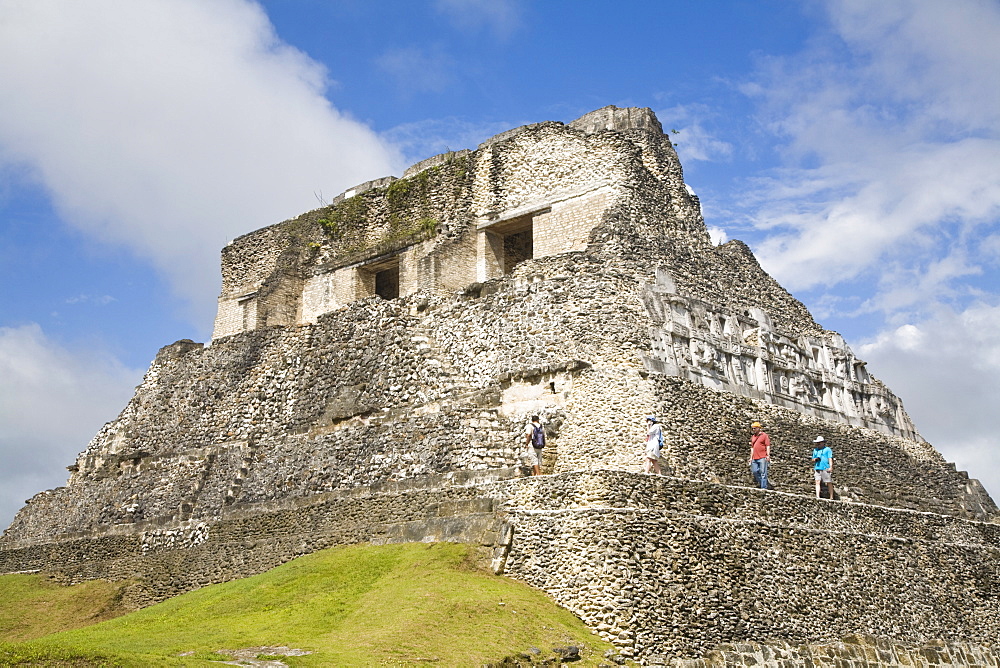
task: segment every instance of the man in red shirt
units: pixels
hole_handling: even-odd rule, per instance
[[[751,426],[752,430],[752,435],[750,441],[751,448],[749,461],[752,475],[755,480],[761,489],[768,489],[767,473],[770,460],[770,453],[771,445],[769,436],[762,429],[762,425],[758,422],[753,422]]]

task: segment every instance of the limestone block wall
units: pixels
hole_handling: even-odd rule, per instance
[[[292,498],[233,504],[225,518],[215,523],[193,521],[144,526],[140,532],[96,533],[0,550],[0,573],[41,569],[69,582],[98,578],[133,581],[126,601],[137,608],[207,584],[253,575],[319,548],[363,542],[462,540],[492,549],[494,565],[507,575],[541,588],[617,646],[619,653],[647,664],[684,666],[753,665],[755,660],[844,658],[869,666],[889,657],[934,657],[945,666],[970,656],[996,662],[1000,630],[1000,526],[947,516],[605,469],[514,480],[510,469],[446,474]],[[865,644],[875,655],[842,646],[845,636],[848,644]]]
[[[1000,665],[1000,647],[955,641],[937,641],[923,645],[895,642],[863,634],[852,634],[837,642],[800,645],[779,642],[768,644],[746,642],[726,644],[706,654],[705,658],[687,659],[651,657],[647,665],[660,665],[678,668],[711,668],[727,666],[743,667],[769,665],[812,666],[834,666],[845,668],[881,668],[885,666],[906,666],[916,668],[991,666]]]
[[[545,122],[498,135],[472,152],[451,153],[429,159],[408,170],[402,179],[387,178],[351,189],[331,205],[237,239],[223,251],[224,277],[214,338],[272,325],[314,322],[319,315],[371,294],[364,286],[366,265],[398,256],[402,294],[461,291],[471,283],[498,277],[511,270],[484,257],[489,248],[481,236],[513,217],[524,215],[533,221],[533,256],[540,257],[585,249],[613,205],[623,197],[644,201],[652,216],[636,228],[637,233],[698,239],[701,245],[708,243],[697,200],[688,193],[676,153],[650,110],[607,108],[591,120],[569,125]],[[422,243],[432,231],[432,243]]]
[[[615,195],[610,187],[601,187],[587,193],[561,201],[554,202],[548,212],[534,218],[533,225],[535,231],[534,240],[534,253],[538,258],[568,252],[585,250],[596,221],[600,221]]]
[[[430,477],[415,485],[390,484],[269,503],[233,505],[226,519],[209,525],[195,520],[165,524],[147,523],[136,532],[82,533],[61,540],[0,549],[0,573],[44,571],[67,583],[96,579],[130,582],[124,603],[137,609],[203,586],[258,574],[301,555],[329,547],[362,543],[460,541],[493,547],[503,523],[495,512],[495,499],[482,493],[494,479],[514,473],[509,470],[496,470],[486,473]]]
[[[452,295],[461,292],[477,279],[477,235],[467,234],[442,238],[436,246],[419,260],[421,286],[426,286],[427,291]]]
[[[224,279],[214,339],[265,326],[314,321],[327,305],[331,310],[372,294],[359,285],[359,270],[372,260],[417,246],[424,255],[436,245],[419,247],[428,237],[440,232],[443,244],[468,225],[468,204],[469,158],[465,155],[454,154],[405,179],[383,179],[351,189],[352,197],[339,197],[330,205],[238,238],[223,251]],[[267,308],[268,317],[244,318],[247,299],[261,301],[257,293],[270,295]],[[411,267],[408,292],[417,280],[418,270]],[[463,285],[475,280],[471,272]],[[416,265],[420,259],[414,258],[409,264]]]
[[[748,468],[750,423],[760,421],[772,440],[772,460],[768,479],[777,490],[805,495],[815,495],[810,456],[814,437],[822,434],[835,453],[835,488],[841,497],[875,504],[952,514],[970,518],[986,519],[997,516],[997,507],[979,483],[947,462],[930,444],[863,428],[829,422],[788,409],[725,392],[718,392],[674,377],[654,376],[655,411],[664,424],[665,445],[663,463],[681,477],[740,485],[752,484]]]
[[[302,323],[314,323],[319,315],[336,309],[353,301],[352,296],[357,293],[352,283],[355,278],[354,274],[349,270],[338,270],[307,278],[304,283],[302,298]]]
[[[528,415],[539,413],[547,424],[551,449],[549,465],[557,472],[608,466],[639,471],[646,413],[659,414],[668,426],[664,461],[678,476],[749,485],[745,461],[749,422],[763,420],[775,442],[772,483],[779,489],[811,494],[809,443],[820,432],[832,443],[838,460],[836,483],[842,495],[878,503],[976,517],[989,517],[997,511],[979,484],[953,469],[927,444],[828,423],[730,393],[715,392],[686,381],[650,372],[641,361],[651,353],[650,318],[641,293],[653,280],[651,268],[620,267],[600,256],[573,254],[524,262],[510,277],[481,286],[477,292],[457,299],[422,296],[395,300],[367,299],[318,317],[316,325],[272,328],[228,337],[204,349],[193,345],[161,354],[121,416],[102,430],[79,458],[68,485],[30,500],[4,535],[17,544],[82,530],[194,519],[213,521],[223,516],[228,505],[239,501],[292,497],[450,471],[516,467],[521,454],[518,438]]]
[[[508,503],[514,538],[505,562],[505,573],[544,590],[619,647],[622,654],[638,658],[700,656],[725,642],[821,643],[859,632],[903,643],[923,643],[952,637],[987,646],[1000,642],[1000,608],[997,604],[1000,560],[1000,526],[874,506],[840,503],[781,493],[605,471],[524,480]]]
[[[303,232],[301,223],[287,222],[266,227],[233,240],[222,250],[222,286],[213,335],[216,338],[260,327],[261,316],[268,308],[259,308],[261,294],[266,295],[279,286],[264,287],[268,278],[281,271],[300,251],[298,242]],[[271,309],[282,308],[278,302],[272,301]]]
[[[318,271],[309,276],[302,282],[301,311],[295,320],[300,324],[315,324],[320,316],[375,294],[374,271],[385,269],[387,265],[355,263],[327,271]],[[426,241],[409,246],[395,255],[395,266],[398,272],[399,290],[400,295],[411,295],[422,289],[433,291],[438,287],[439,277],[434,271],[434,262],[428,262],[429,256],[435,256],[433,243]],[[472,274],[471,270],[468,275],[462,277],[462,286],[467,285]]]
[[[213,337],[222,337],[253,329],[252,323],[256,321],[255,314],[248,316],[243,304],[239,300],[228,298],[219,298],[217,312],[214,324]]]

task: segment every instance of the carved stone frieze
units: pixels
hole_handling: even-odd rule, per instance
[[[758,308],[738,312],[677,293],[672,279],[661,268],[655,283],[644,288],[643,298],[650,320],[650,351],[644,360],[648,371],[681,377],[719,391],[731,392],[841,423],[865,427],[908,438],[921,440],[901,401],[882,383],[868,374],[864,361],[857,358],[841,336],[835,332],[817,331],[794,333],[777,331],[768,315]]]

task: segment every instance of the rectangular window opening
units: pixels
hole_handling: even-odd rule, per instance
[[[489,240],[488,249],[492,257],[491,264],[500,275],[508,275],[512,273],[517,264],[534,257],[532,216],[528,215],[488,226],[487,235]]]
[[[399,259],[397,255],[389,258],[358,268],[358,274],[360,290],[359,298],[375,296],[388,300],[400,297],[400,280]]]

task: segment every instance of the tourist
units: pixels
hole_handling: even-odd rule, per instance
[[[532,476],[541,475],[542,459],[543,449],[545,445],[545,434],[544,427],[541,425],[539,416],[534,415],[526,426],[524,434],[528,455],[532,463]]]
[[[647,416],[646,421],[648,428],[646,440],[645,455],[645,464],[644,469],[646,474],[654,473],[662,476],[659,460],[663,443],[663,437],[662,428],[655,416]]]
[[[757,485],[762,489],[768,489],[768,469],[770,461],[771,442],[768,434],[763,431],[761,423],[753,422],[751,426],[752,434],[750,441],[750,455],[749,462],[752,475]]]
[[[821,482],[827,485],[828,493],[828,497],[831,501],[834,497],[834,486],[832,482],[832,476],[834,461],[832,449],[826,444],[823,436],[818,436],[813,442],[812,460],[814,464],[814,473],[816,497],[821,499]]]

